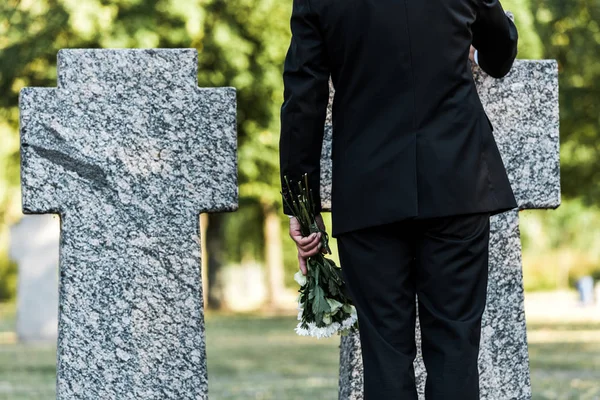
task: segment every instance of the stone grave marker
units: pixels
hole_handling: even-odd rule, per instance
[[[474,76],[480,97],[494,128],[494,135],[505,164],[520,209],[554,209],[560,205],[558,74],[557,63],[549,60],[537,61],[517,60],[511,72],[503,79],[495,80],[475,67]],[[516,209],[491,217],[490,262],[487,303],[483,318],[479,363],[481,399],[494,400],[516,399],[523,400],[531,398],[531,389],[524,305],[521,250],[518,210]],[[341,338],[339,400],[358,400],[363,398],[362,357],[358,333]],[[324,210],[331,210],[331,183],[333,178],[331,170],[331,102],[330,104],[321,161],[321,182],[322,204]],[[426,373],[421,359],[420,340],[420,329],[417,322],[416,334],[418,352],[415,364],[419,395],[422,400]]]
[[[197,88],[197,53],[195,49],[124,50],[61,50],[58,55],[58,88],[24,88],[20,95],[22,204],[24,213],[56,213],[61,215],[57,399],[68,399],[175,399],[179,400],[208,398],[203,304],[201,290],[199,213],[237,210],[236,96],[234,88]]]
[[[16,330],[19,342],[56,342],[57,337],[58,295],[58,256],[60,221],[56,215],[24,215],[19,222],[10,228],[9,257],[18,263],[17,312]]]

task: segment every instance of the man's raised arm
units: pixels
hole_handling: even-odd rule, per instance
[[[479,0],[480,5],[479,7],[476,21],[472,24],[473,40],[473,46],[478,50],[478,64],[486,73],[495,78],[502,78],[509,72],[513,64],[517,54],[518,34],[516,26],[503,9],[498,0]]]
[[[283,76],[284,86],[284,100],[281,110],[281,128],[279,145],[281,186],[285,189],[284,175],[294,182],[298,181],[304,173],[308,173],[309,187],[312,190],[316,213],[321,212],[320,183],[320,161],[324,132],[324,127],[329,96],[329,70],[324,42],[318,24],[318,15],[311,9],[309,0],[294,0],[291,21],[292,40],[285,59]],[[293,212],[284,202],[284,213],[289,215]]]

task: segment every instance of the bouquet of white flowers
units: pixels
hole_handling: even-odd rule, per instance
[[[340,267],[322,254],[318,254],[307,258],[307,273],[305,277],[300,270],[294,276],[295,281],[300,285],[298,300],[298,318],[299,322],[295,330],[297,334],[302,336],[329,337],[336,333],[344,336],[358,328],[358,321],[355,307],[346,293]],[[312,195],[312,191],[308,189],[308,176],[304,173],[304,180],[298,182],[298,194],[294,194],[287,177],[284,177],[287,188],[287,192],[281,192],[284,200],[300,223],[302,235],[306,237],[315,232],[321,232],[322,245],[328,254],[332,254],[328,243],[329,239],[327,233],[319,227],[316,221],[315,208]]]

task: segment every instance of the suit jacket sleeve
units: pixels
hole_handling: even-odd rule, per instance
[[[479,0],[480,5],[478,11],[476,21],[472,24],[473,41],[473,45],[478,51],[478,61],[481,68],[492,77],[497,78],[502,78],[509,72],[513,64],[517,54],[518,34],[516,26],[513,22],[505,13],[499,1],[500,0]]]
[[[298,182],[304,173],[308,174],[309,187],[312,191],[316,212],[321,212],[320,181],[320,161],[327,107],[329,96],[329,70],[324,42],[319,27],[318,15],[311,9],[309,0],[293,0],[291,23],[292,39],[285,59],[283,72],[284,98],[280,113],[281,127],[279,146],[280,164],[280,178],[283,192],[286,197],[284,175],[292,182]],[[284,201],[284,213],[289,215],[293,212]],[[291,188],[296,191],[296,184]]]

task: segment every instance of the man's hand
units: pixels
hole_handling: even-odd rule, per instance
[[[307,260],[308,258],[317,254],[321,251],[323,252],[327,251],[322,246],[321,238],[322,236],[321,232],[312,234],[307,237],[303,237],[300,228],[300,224],[296,217],[292,217],[290,220],[290,226],[289,233],[291,237],[297,245],[298,253],[299,266],[304,276],[307,274]],[[324,223],[320,214],[316,216],[317,225],[324,231],[325,231]]]

